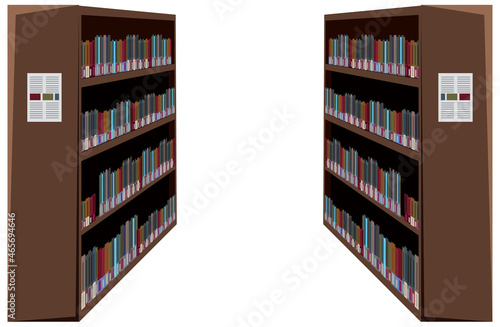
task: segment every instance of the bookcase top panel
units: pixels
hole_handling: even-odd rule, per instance
[[[128,18],[149,19],[175,21],[175,15],[169,14],[163,14],[147,12],[137,11],[120,10],[103,8],[91,7],[80,6],[80,14],[83,15],[101,16],[118,17]]]
[[[432,8],[452,10],[481,15],[491,15],[492,5],[421,5],[423,6],[418,6],[399,8],[391,8],[376,10],[343,13],[329,14],[325,15],[325,21],[352,19],[380,18],[378,19],[397,16],[420,15],[422,12],[422,8]]]
[[[415,7],[397,8],[391,8],[378,10],[366,11],[354,12],[333,14],[329,14],[325,15],[325,21],[341,20],[352,19],[362,19],[375,18],[383,19],[389,17],[400,16],[419,15],[421,11],[421,6],[413,6]]]
[[[64,8],[73,7],[77,7],[80,14],[83,15],[104,16],[129,18],[148,19],[175,21],[175,15],[138,11],[120,10],[85,6],[71,5],[8,5],[9,10],[11,13],[16,15],[21,14],[32,13],[42,11],[52,11]]]

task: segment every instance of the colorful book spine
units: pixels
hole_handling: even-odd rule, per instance
[[[416,151],[419,151],[419,132],[418,134],[419,115],[415,112],[404,109],[400,112],[385,108],[383,103],[371,100],[366,102],[357,99],[355,95],[346,93],[342,95],[336,93],[330,88],[325,88],[325,113],[353,125]]]
[[[325,219],[335,230],[339,234],[408,300],[419,310],[419,259],[418,255],[414,254],[404,246],[402,248],[398,247],[380,232],[380,227],[366,216],[362,215],[362,225],[360,226],[353,221],[351,215],[344,210],[339,209],[328,196],[325,196]]]
[[[154,93],[146,95],[142,100],[132,102],[128,100],[117,103],[114,108],[100,112],[96,109],[82,113],[81,122],[81,151],[87,150],[108,141],[167,117],[175,113],[175,88],[168,88],[165,93],[158,95]]]
[[[418,201],[417,201],[410,197],[405,194],[404,197],[404,210],[405,214],[404,215],[405,221],[406,221],[418,229],[420,228],[419,223],[419,210]]]
[[[168,200],[166,205],[162,208],[153,212],[144,224],[138,227],[138,219],[137,214],[120,227],[120,232],[111,240],[102,247],[94,247],[81,257],[81,310],[92,300],[113,280],[171,224],[175,221],[175,195]]]
[[[381,168],[376,160],[370,157],[366,158],[361,157],[356,150],[351,147],[345,149],[338,140],[334,139],[331,140],[325,139],[325,149],[326,167],[342,178],[397,215],[402,217],[401,210],[401,180],[401,174],[395,170],[391,168],[387,170]],[[411,219],[406,220],[406,216],[413,217],[416,221],[414,227],[419,227],[418,218],[409,211],[411,208],[404,206],[404,210],[405,220],[410,223]],[[404,194],[403,199],[410,198],[417,207],[419,202]]]
[[[99,174],[99,215],[101,216],[121,203],[147,185],[164,174],[175,166],[175,139],[170,140],[164,139],[160,143],[155,149],[148,148],[143,151],[141,156],[135,159],[131,157],[124,160],[121,167],[115,170],[109,168]]]
[[[95,221],[96,213],[96,194],[94,194],[90,197],[89,197],[83,201],[82,200],[81,207],[81,227],[82,229],[90,224]]]
[[[357,39],[352,39],[344,34],[340,34],[335,38],[330,38],[328,44],[328,64],[334,65],[390,74],[415,78],[420,78],[420,73],[419,42],[412,40],[406,40],[405,36],[399,35],[392,35],[387,39],[375,39],[373,35],[363,35]]]
[[[98,35],[92,40],[81,41],[81,78],[86,78],[116,73],[167,65],[172,64],[172,40],[169,38],[165,39],[161,34],[154,34],[148,39],[142,39],[137,35],[127,35],[125,39],[112,39],[110,35]]]

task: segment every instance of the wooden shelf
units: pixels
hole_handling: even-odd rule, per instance
[[[164,72],[175,71],[175,63],[170,65],[161,66],[157,67],[153,67],[145,69],[136,70],[105,75],[87,78],[80,78],[79,85],[81,88],[91,86],[112,82],[138,77],[151,75]]]
[[[392,292],[398,299],[401,303],[407,307],[418,319],[421,319],[421,311],[414,307],[414,305],[407,299],[388,281],[359,253],[341,236],[338,233],[327,221],[323,220],[323,224],[340,240],[349,251],[355,255],[360,262],[372,272],[374,276],[382,282],[386,288]],[[421,300],[421,293],[419,289],[419,295]],[[418,307],[422,308],[421,307],[420,302]]]
[[[16,214],[16,242],[22,243],[16,250],[15,264],[22,262],[23,273],[16,274],[16,283],[23,286],[15,290],[16,307],[15,314],[8,317],[8,321],[79,321],[117,284],[175,225],[175,221],[82,311],[81,309],[81,279],[86,273],[80,269],[82,251],[111,241],[122,222],[135,215],[142,221],[153,212],[166,204],[166,195],[170,196],[172,207],[177,208],[176,165],[109,211],[85,228],[81,228],[83,194],[99,194],[96,174],[108,167],[110,158],[123,159],[129,154],[144,150],[142,139],[155,140],[171,140],[176,138],[176,114],[171,115],[82,152],[80,136],[83,107],[99,108],[128,97],[143,98],[133,92],[145,87],[147,92],[159,93],[176,86],[176,15],[75,6],[16,5],[8,7],[8,20],[9,34],[19,38],[23,26],[20,21],[34,21],[40,15],[50,17],[50,24],[39,30],[19,52],[9,48],[8,84],[9,88],[8,110],[9,120],[9,212]],[[82,79],[80,75],[82,58],[82,40],[93,40],[96,35],[108,35],[115,40],[123,40],[129,35],[138,35],[138,39],[147,39],[157,34],[170,41],[171,65],[161,66]],[[43,72],[56,72],[61,74],[59,95],[63,93],[64,101],[60,102],[63,119],[56,123],[33,123],[26,120],[26,111],[15,107],[14,103],[26,104],[26,96],[29,92],[29,85],[25,81],[28,74],[40,71],[39,62],[43,62]],[[40,212],[51,212],[50,225],[40,219]],[[50,265],[40,265],[41,255],[50,261]],[[171,148],[175,159],[177,147]],[[42,84],[50,84],[50,80],[44,79]],[[76,151],[76,158],[68,151]]]
[[[89,225],[80,230],[80,236],[86,233],[90,230],[97,226],[98,224],[106,219],[112,215],[121,208],[132,201],[148,189],[154,185],[161,180],[165,178],[169,175],[174,171],[176,167],[173,167],[168,171],[138,191],[118,205],[101,216],[95,218],[97,219]]]
[[[415,87],[421,87],[421,80],[418,78],[414,78],[406,77],[384,73],[375,72],[366,70],[357,69],[345,67],[333,65],[325,64],[325,70],[335,72],[347,74],[355,76],[373,79],[388,82],[404,85]]]
[[[359,194],[359,198],[347,189],[337,194],[337,205],[347,207],[360,216],[374,210],[364,198],[386,213],[385,223],[394,229],[393,239],[412,246],[419,255],[417,278],[419,287],[419,311],[406,299],[326,222],[324,223],[341,242],[421,321],[492,321],[492,249],[491,245],[492,197],[491,177],[492,171],[492,95],[488,90],[492,84],[492,5],[427,6],[423,5],[415,7],[397,8],[325,15],[323,47],[324,86],[334,88],[341,94],[353,94],[365,99],[375,99],[388,105],[404,107],[418,113],[420,150],[415,151],[324,113],[325,138],[337,132],[361,148],[374,149],[374,160],[387,159],[393,169],[411,177],[407,186],[418,199],[419,230],[347,181],[324,166],[324,195],[332,190],[332,182],[338,187],[346,185]],[[418,61],[420,65],[420,78],[413,78],[328,64],[329,40],[341,35],[356,39],[364,34],[373,35],[375,39],[387,40],[396,35],[403,35],[406,41],[418,41]],[[439,122],[440,73],[471,73],[470,87],[465,93],[474,94],[473,120],[457,129],[457,124]],[[437,304],[453,279],[467,286],[467,291],[436,309]],[[410,167],[397,159],[404,156],[413,159]],[[470,43],[468,47],[459,47],[465,37]],[[407,232],[397,222],[404,226],[414,234],[403,235]],[[470,217],[474,217],[474,225],[466,224]],[[461,84],[456,76],[453,85]],[[370,141],[376,142],[384,147],[373,145]]]
[[[103,143],[95,147],[93,147],[80,153],[79,158],[80,162],[90,158],[99,154],[109,149],[119,145],[148,132],[159,127],[169,123],[176,119],[176,113],[171,115],[150,124],[128,133]]]
[[[151,249],[155,247],[160,240],[171,231],[173,227],[177,224],[177,216],[176,219],[141,253],[123,270],[119,274],[116,278],[111,281],[97,296],[88,303],[86,307],[82,310],[79,309],[79,319],[83,318],[106,294],[132,269]]]
[[[370,197],[366,194],[338,175],[333,171],[325,166],[325,171],[329,173],[336,178],[341,181],[355,191],[360,195],[374,204],[392,218],[394,219],[414,233],[420,236],[420,230],[412,226],[401,217],[397,215],[381,204],[374,199]]]
[[[409,157],[419,162],[420,162],[421,158],[420,152],[410,149],[392,141],[360,128],[336,118],[330,115],[325,114],[325,120],[344,128],[361,136],[393,150],[401,154]]]

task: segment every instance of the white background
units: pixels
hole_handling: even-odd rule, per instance
[[[177,14],[177,71],[178,201],[180,209],[203,207],[195,212],[179,211],[178,226],[112,291],[90,313],[79,326],[139,326],[143,325],[245,327],[239,321],[253,320],[252,326],[417,326],[422,324],[322,225],[323,73],[323,42],[324,14],[428,4],[420,1],[331,1],[210,0],[124,1],[115,2],[100,0],[62,3]],[[229,162],[238,163],[240,169],[218,193],[203,204],[195,195],[213,186],[210,173],[224,171]],[[270,135],[266,129],[279,111],[287,110],[294,115],[282,129]],[[250,157],[249,138],[264,135],[272,139]],[[282,293],[281,301],[262,316],[256,304],[268,301],[276,293]],[[1,33],[4,50],[0,54],[6,68],[7,12],[3,4]],[[2,109],[2,156],[7,157],[7,111]],[[291,279],[293,266],[305,266],[309,274]],[[1,223],[1,262],[5,262],[5,223]],[[330,252],[321,251],[323,260],[318,262],[314,255],[321,242],[328,244]],[[6,99],[7,70],[2,70],[2,99]],[[229,10],[220,14],[213,6],[218,3],[229,5]],[[6,180],[7,160],[1,160],[2,181]],[[440,4],[468,4],[472,1],[449,1],[439,0]],[[6,275],[0,281],[0,295],[5,294]],[[0,321],[6,321],[5,310],[0,309]],[[498,94],[498,79],[494,78],[494,93]],[[7,199],[5,182],[1,198]],[[57,323],[62,326],[76,326],[76,323]],[[495,151],[500,143],[495,132]],[[498,126],[498,115],[494,115],[494,126]],[[3,199],[1,212],[7,213]],[[494,35],[500,35],[496,23]],[[495,241],[495,254],[500,253]],[[19,0],[10,4],[25,4]]]

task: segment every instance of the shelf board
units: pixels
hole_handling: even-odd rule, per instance
[[[171,173],[175,171],[176,167],[173,167],[167,172],[150,183],[131,196],[114,208],[110,210],[103,215],[95,218],[97,219],[89,225],[80,230],[80,236],[84,235],[84,234],[95,227],[101,222],[108,218],[125,205],[129,203],[148,189],[171,174]]]
[[[420,236],[420,230],[412,226],[401,217],[397,215],[381,204],[374,199],[370,197],[366,194],[338,175],[333,171],[325,166],[324,168],[326,172],[331,174],[334,177],[341,181],[355,191],[360,195],[374,204],[392,218],[394,219],[414,233]]]
[[[414,305],[400,293],[396,289],[392,284],[388,281],[359,253],[341,236],[338,233],[329,223],[323,220],[323,224],[341,241],[346,248],[358,258],[358,260],[374,274],[376,278],[378,278],[386,288],[390,290],[399,300],[405,306],[420,320],[422,315],[420,310],[414,307]],[[419,294],[419,299],[422,299],[422,291]],[[422,307],[420,302],[419,308]]]
[[[171,71],[175,71],[175,64],[155,67],[118,73],[104,75],[95,77],[85,78],[79,78],[79,84],[80,88],[102,84],[112,82],[138,77],[144,76]]]
[[[80,304],[78,300],[79,319],[80,319],[84,316],[120,281],[142,258],[148,254],[150,250],[156,246],[159,241],[168,234],[177,223],[177,220],[175,220],[165,230],[141,253],[114,279],[107,285],[105,289],[100,292],[83,310],[80,310]],[[77,297],[80,298],[80,292]],[[78,281],[78,285],[80,285],[80,281]]]
[[[105,151],[128,141],[129,140],[137,137],[154,129],[169,123],[176,119],[176,113],[171,115],[157,121],[126,134],[120,136],[84,151],[79,153],[79,161],[81,162]]]
[[[345,122],[330,115],[324,114],[326,120],[334,124],[344,128],[361,136],[379,144],[411,158],[419,162],[420,162],[421,155],[420,152],[416,151],[384,138],[378,135],[365,130],[349,123]]]
[[[421,78],[414,78],[406,77],[384,73],[375,72],[371,71],[338,66],[333,65],[325,64],[325,70],[335,72],[347,74],[355,76],[367,78],[399,84],[404,85],[415,87],[421,87]]]

